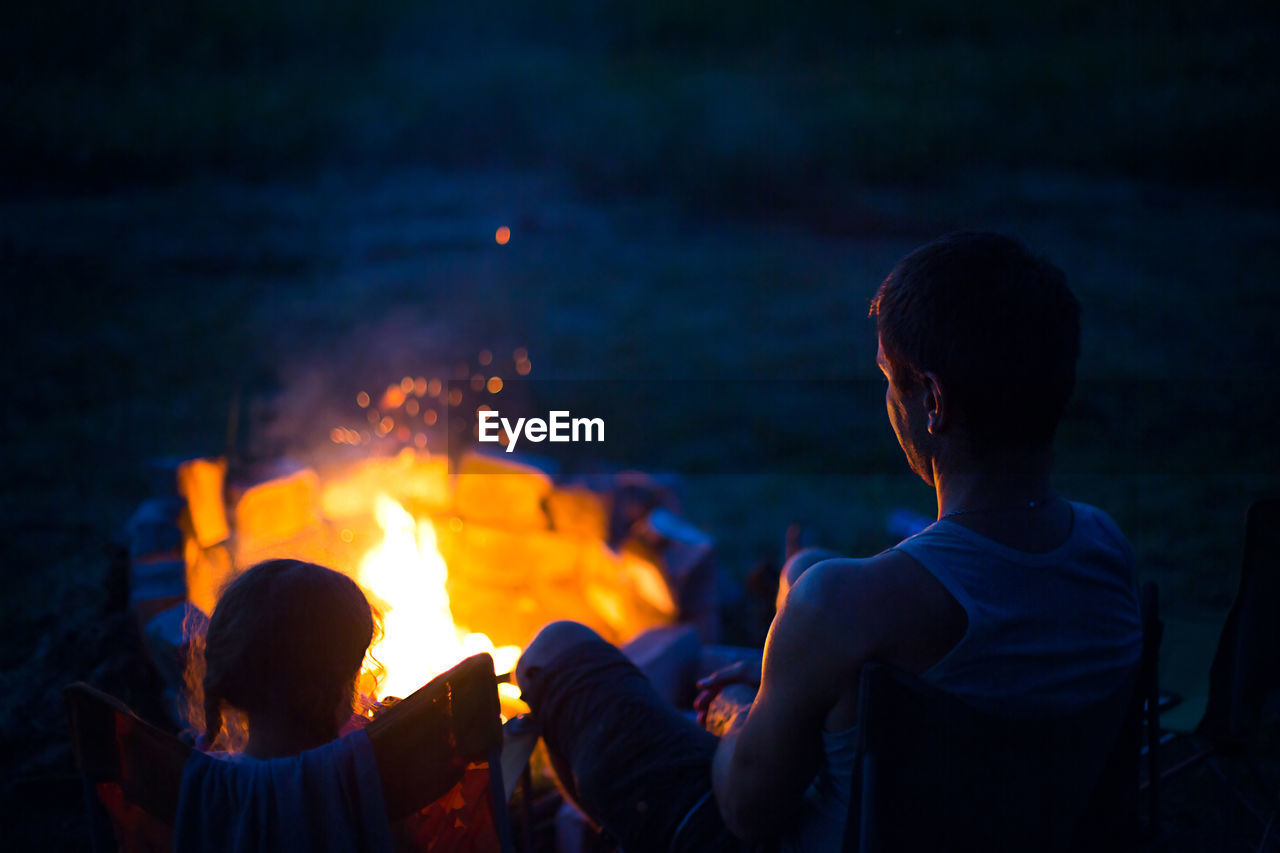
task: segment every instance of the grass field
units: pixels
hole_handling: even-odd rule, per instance
[[[87,11],[65,0],[16,7],[0,56],[0,71],[13,83],[0,91],[0,144],[9,180],[107,184],[183,178],[203,168],[263,178],[314,166],[338,155],[371,164],[393,160],[475,166],[554,167],[593,193],[658,189],[734,208],[831,205],[867,182],[930,181],[975,164],[1069,168],[1182,182],[1226,182],[1251,189],[1276,188],[1270,153],[1280,142],[1280,127],[1270,107],[1280,90],[1274,53],[1278,16],[1272,3],[1165,3],[1143,8],[1112,8],[1080,0],[1055,0],[1030,7],[998,0],[956,6],[931,0],[842,6],[810,0],[780,7],[715,0],[602,9],[573,0],[527,8],[485,2],[425,12],[402,0],[372,6],[329,0],[299,10],[289,3],[113,3]]]

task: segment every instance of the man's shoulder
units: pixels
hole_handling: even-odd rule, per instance
[[[861,646],[879,647],[901,635],[909,626],[903,624],[928,615],[947,602],[938,597],[948,595],[928,573],[906,554],[892,549],[868,558],[836,558],[817,563],[805,572],[788,595],[784,609],[791,617],[806,620],[812,630],[847,640],[857,638]]]
[[[817,563],[805,572],[788,597],[788,602],[794,596],[811,606],[827,606],[839,602],[849,595],[857,596],[861,601],[900,588],[918,566],[909,556],[895,549],[888,549],[874,556],[865,558],[832,558]]]
[[[860,559],[856,558],[834,557],[813,564],[795,579],[784,600],[784,609],[791,610],[801,608],[808,610],[824,609],[832,604],[834,599],[865,586],[869,575],[875,572],[874,558]]]

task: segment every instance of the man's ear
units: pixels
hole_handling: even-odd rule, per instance
[[[949,426],[949,414],[946,395],[938,376],[932,372],[923,372],[925,390],[926,429],[930,435],[937,435]]]

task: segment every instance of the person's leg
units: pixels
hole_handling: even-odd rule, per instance
[[[532,699],[536,690],[539,695],[538,704],[543,705],[543,691],[539,690],[542,672],[574,645],[604,642],[595,631],[577,622],[562,620],[545,625],[526,649],[522,652],[513,676],[525,702],[530,706],[543,731],[543,739],[548,745],[548,755],[561,789],[567,797],[582,810],[571,764],[566,761],[564,752],[559,749],[551,749],[547,731],[553,730],[555,740],[560,741],[559,731],[543,721],[547,713],[539,715]]]
[[[668,850],[675,831],[697,803],[707,803],[710,787],[710,767],[717,740],[657,695],[641,671],[614,647],[589,629],[576,623],[558,622],[547,626],[523,653],[515,677],[541,728],[558,777],[576,804],[629,850]],[[702,844],[708,836],[716,836],[709,850],[721,845],[718,810],[712,801],[698,813],[697,834]]]

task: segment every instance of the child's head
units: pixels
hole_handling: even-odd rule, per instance
[[[374,623],[369,603],[358,586],[345,575],[312,563],[282,559],[262,562],[243,573],[225,589],[210,620],[205,644],[204,707],[208,741],[214,742],[222,725],[222,702],[242,711],[248,718],[252,737],[256,720],[286,721],[308,740],[321,743],[334,738],[341,723],[350,713],[355,680],[373,635]]]

